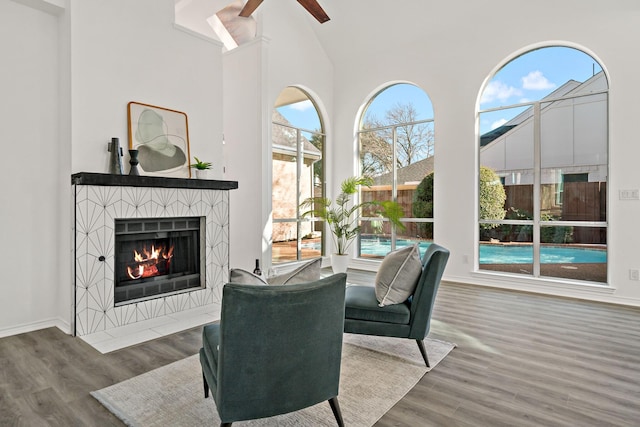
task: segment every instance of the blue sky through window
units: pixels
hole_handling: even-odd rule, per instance
[[[567,47],[545,47],[525,53],[511,61],[498,71],[485,88],[481,99],[480,110],[485,109],[539,100],[572,79],[581,83],[602,70],[600,65],[590,56],[579,50]],[[383,119],[386,111],[398,103],[412,102],[418,113],[418,120],[434,118],[432,104],[427,94],[420,88],[410,84],[397,84],[389,87],[378,94],[367,108],[366,117],[374,114],[379,119]],[[294,126],[310,130],[320,129],[320,121],[317,113],[310,100],[278,108],[278,111]],[[493,113],[483,113],[480,122],[480,133],[483,134],[501,125],[522,111],[522,109],[512,109]]]
[[[320,130],[320,120],[317,112],[313,104],[309,99],[304,101],[277,108],[278,112],[289,121],[290,125],[300,128],[313,131]]]
[[[401,83],[393,85],[380,92],[373,100],[365,111],[365,119],[375,116],[381,122],[384,118],[386,112],[398,104],[406,104],[410,102],[416,110],[417,114],[416,121],[428,119],[433,119],[433,110],[431,102],[426,93],[420,88],[414,85]]]
[[[590,56],[579,50],[567,47],[547,47],[528,52],[512,60],[497,72],[484,89],[481,99],[480,110],[540,100],[570,80],[581,82],[585,81],[602,70],[599,64]],[[502,125],[524,109],[520,108],[482,114],[480,121],[480,133],[483,134]]]
[[[418,114],[417,120],[420,120],[433,118],[433,111],[430,99],[422,89],[410,84],[395,84],[385,89],[376,96],[368,107],[365,114],[368,117],[374,114],[379,120],[383,119],[386,112],[398,103],[412,102]],[[294,126],[310,130],[316,130],[320,128],[320,121],[311,101],[307,100],[278,108],[279,112]]]

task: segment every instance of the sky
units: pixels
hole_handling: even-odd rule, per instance
[[[481,100],[480,110],[539,100],[571,79],[582,82],[601,70],[599,64],[590,56],[576,49],[565,47],[549,47],[531,51],[514,59],[497,72],[484,89]],[[428,96],[421,88],[408,84],[400,84],[391,86],[377,95],[367,109],[366,115],[375,114],[377,118],[382,119],[386,111],[398,103],[411,102],[418,112],[418,119],[427,119],[434,118],[432,105]],[[311,130],[320,129],[320,121],[311,101],[305,101],[280,108],[280,113],[295,126]],[[522,108],[482,114],[480,118],[480,133],[483,134],[501,125],[522,111]],[[437,128],[437,117],[435,117],[435,125]]]
[[[496,73],[484,89],[480,103],[480,110],[540,100],[568,81],[573,80],[583,82],[602,70],[599,64],[590,56],[576,49],[564,47],[550,47],[529,52],[511,61]],[[480,133],[483,134],[505,123],[524,109],[520,108],[482,114],[480,118]]]

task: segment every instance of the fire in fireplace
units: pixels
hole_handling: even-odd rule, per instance
[[[133,262],[127,266],[127,274],[132,280],[169,274],[171,259],[173,256],[174,245],[160,245],[156,246],[154,242],[149,249],[144,245],[142,251],[134,250]]]
[[[205,264],[204,227],[205,217],[177,217],[173,218],[115,219],[115,254],[114,265],[115,285],[114,300],[115,306],[157,297],[169,293],[183,292],[197,288],[205,288]]]

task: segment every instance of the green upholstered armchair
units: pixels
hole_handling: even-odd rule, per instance
[[[296,411],[328,400],[339,426],[344,425],[337,398],[340,374],[343,332],[346,274],[342,273],[312,282],[290,285],[258,285],[228,284],[224,285],[220,322],[204,326],[203,332],[203,347],[200,351],[200,361],[202,366],[205,399],[211,390],[223,426],[229,426],[235,421],[263,418]]]
[[[402,303],[379,307],[375,292],[375,288],[371,286],[349,286],[346,291],[344,332],[350,333],[415,339],[425,362],[429,368],[429,362],[423,340],[428,336],[432,311],[437,292],[449,255],[448,250],[436,244],[431,244],[426,251],[422,259],[422,270],[415,290],[408,300]]]

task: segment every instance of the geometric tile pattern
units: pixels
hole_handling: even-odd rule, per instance
[[[221,302],[222,285],[228,280],[229,260],[229,192],[225,190],[83,185],[74,185],[75,207],[75,218],[72,233],[75,240],[74,267],[74,283],[75,299],[74,310],[75,334],[81,336],[210,304]],[[114,307],[114,219],[197,216],[206,218],[206,254],[202,254],[205,262],[205,288]]]

